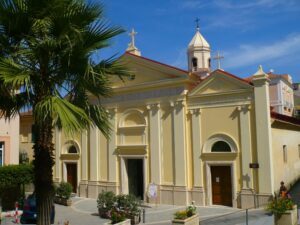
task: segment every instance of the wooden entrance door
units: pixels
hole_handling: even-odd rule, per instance
[[[67,182],[71,184],[73,188],[73,193],[77,193],[77,164],[73,163],[68,163],[67,165],[66,163],[67,171]]]
[[[128,159],[127,162],[128,181],[128,185],[129,193],[130,194],[134,195],[142,200],[143,200],[144,186],[144,181],[143,163],[143,159]]]
[[[232,193],[231,172],[231,167],[229,166],[211,166],[212,196],[212,203],[217,205],[221,205],[232,206]]]

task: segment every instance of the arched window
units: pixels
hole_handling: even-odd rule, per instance
[[[208,67],[211,68],[211,58],[209,58],[208,61]]]
[[[68,153],[74,153],[72,154],[76,153],[74,154],[78,153],[77,150],[77,149],[74,145],[71,145],[68,149]]]
[[[231,152],[231,148],[230,148],[229,144],[223,141],[218,141],[214,143],[211,149],[211,152]]]
[[[198,62],[197,58],[193,57],[192,60],[192,66],[194,70],[197,70],[198,64]]]

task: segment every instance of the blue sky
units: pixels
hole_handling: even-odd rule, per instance
[[[195,33],[195,18],[200,18],[200,31],[210,44],[213,57],[218,50],[225,58],[222,62],[223,69],[241,77],[249,76],[257,71],[257,67],[261,64],[267,73],[271,68],[277,74],[286,73],[292,75],[294,82],[300,82],[300,0],[253,0],[249,1],[215,0],[103,0],[107,19],[113,24],[121,26],[128,31],[134,28],[138,33],[136,37],[136,44],[143,56],[184,69],[187,69],[186,54],[187,45]],[[110,55],[124,53],[130,40],[129,35],[125,33],[113,39],[112,46],[100,53],[100,57],[106,57]],[[217,63],[213,63],[214,69]]]

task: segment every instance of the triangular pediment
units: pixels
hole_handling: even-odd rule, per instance
[[[125,53],[121,58],[127,67],[134,76],[134,79],[129,79],[125,78],[123,82],[117,77],[112,80],[113,86],[115,88],[133,86],[137,85],[157,82],[164,81],[172,79],[181,78],[188,78],[188,72],[168,65],[155,61],[139,56],[133,55],[129,53]]]
[[[215,94],[220,94],[236,92],[237,91],[250,90],[254,87],[247,82],[226,72],[220,71],[221,70],[217,70],[213,72],[205,79],[191,91],[189,95],[192,96],[204,95]]]

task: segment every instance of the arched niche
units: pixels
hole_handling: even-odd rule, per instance
[[[119,123],[119,127],[128,127],[141,126],[145,126],[147,125],[146,120],[143,114],[143,112],[137,109],[131,109],[126,111],[125,111],[121,117]]]
[[[79,145],[76,141],[70,140],[66,142],[65,143],[63,147],[62,152],[64,154],[72,154],[79,155],[80,153],[80,149]]]
[[[120,118],[118,125],[118,132],[120,136],[119,143],[121,145],[133,146],[140,145],[144,145],[147,143],[146,136],[146,132],[147,122],[146,118],[143,113],[143,112],[137,109],[130,109],[125,111],[124,111]]]
[[[204,146],[203,151],[207,153],[233,153],[238,151],[237,145],[235,140],[231,137],[229,135],[223,134],[214,134],[216,135],[212,135],[205,143]]]

